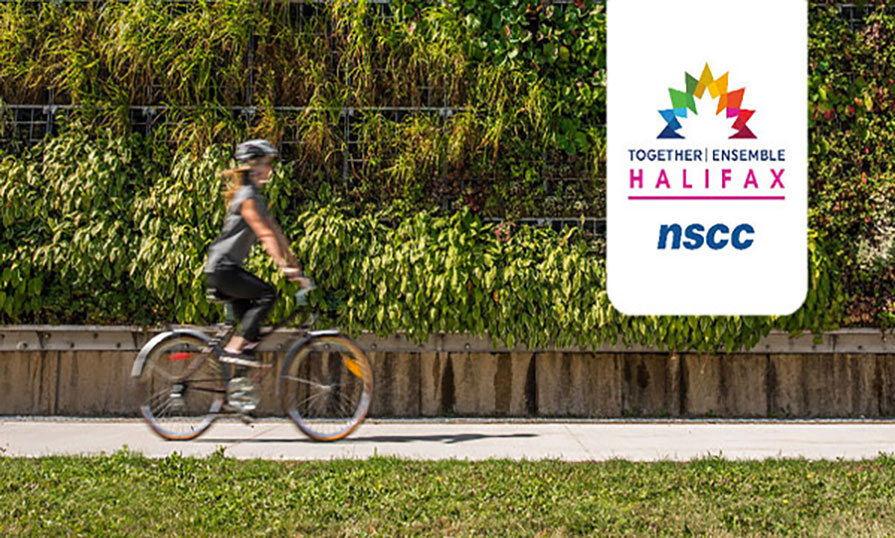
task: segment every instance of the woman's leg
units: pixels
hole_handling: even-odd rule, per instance
[[[241,316],[242,332],[242,338],[235,337],[227,346],[228,351],[239,352],[246,342],[257,342],[260,328],[276,301],[276,291],[272,286],[239,266],[233,265],[226,265],[208,277],[209,284],[215,287],[224,294],[235,299],[234,303],[238,303],[238,310]]]

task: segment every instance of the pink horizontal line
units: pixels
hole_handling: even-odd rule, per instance
[[[628,200],[786,200],[785,196],[629,196]]]

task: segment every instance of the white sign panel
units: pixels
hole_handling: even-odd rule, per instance
[[[807,0],[608,0],[608,91],[607,260],[609,297],[616,308],[629,315],[786,315],[803,304],[807,289],[807,35],[808,7]]]

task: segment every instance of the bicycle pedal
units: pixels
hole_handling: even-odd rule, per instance
[[[229,416],[239,418],[244,424],[252,424],[258,420],[249,414],[249,412],[244,410],[241,406],[232,404],[228,402],[223,404],[220,415],[225,416]]]

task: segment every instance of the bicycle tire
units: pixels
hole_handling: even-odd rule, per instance
[[[335,441],[347,437],[363,423],[371,406],[373,394],[373,370],[368,358],[352,340],[338,333],[328,332],[310,335],[290,348],[285,358],[278,380],[278,387],[283,411],[304,434],[316,441]]]
[[[218,362],[214,353],[208,347],[208,337],[194,331],[173,331],[148,343],[135,362],[134,373],[137,379],[140,414],[151,430],[166,440],[183,441],[195,439],[205,432],[216,419],[224,404],[226,397],[225,365]]]

